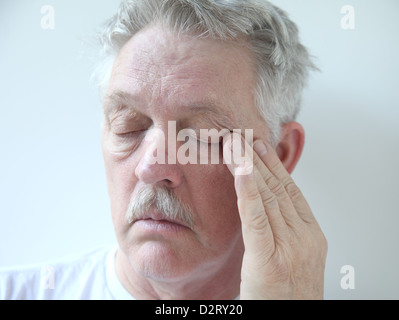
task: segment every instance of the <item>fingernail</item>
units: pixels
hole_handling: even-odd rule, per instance
[[[254,142],[253,148],[255,151],[259,156],[263,156],[267,153],[267,149],[265,143],[263,141],[259,140],[258,140]]]

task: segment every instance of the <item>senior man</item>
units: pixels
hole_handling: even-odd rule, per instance
[[[314,68],[307,50],[299,42],[297,28],[284,12],[265,0],[127,0],[122,3],[118,13],[107,23],[101,39],[103,47],[102,63],[97,71],[104,110],[102,144],[113,222],[118,243],[117,250],[96,252],[72,261],[65,261],[52,265],[53,287],[43,286],[43,276],[37,268],[6,272],[1,275],[1,298],[112,299],[322,299],[327,242],[306,201],[290,175],[299,160],[304,144],[304,128],[294,121],[300,107],[301,94],[310,70]],[[206,129],[218,133],[217,142],[209,135],[205,140],[198,134]],[[182,161],[186,152],[179,152],[183,144],[193,160],[200,154],[201,161]],[[220,156],[218,162],[204,162],[216,153]],[[181,131],[192,134],[180,139],[175,135]],[[225,161],[244,155],[244,161]],[[249,129],[251,133],[249,138],[242,133]],[[240,144],[245,153],[236,149]]]

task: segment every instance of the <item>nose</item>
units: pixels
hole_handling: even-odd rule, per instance
[[[135,169],[135,174],[137,178],[145,184],[149,184],[168,187],[169,188],[176,188],[182,184],[184,178],[180,165],[175,161],[169,161],[168,156],[170,154],[174,155],[176,152],[175,147],[176,143],[168,144],[167,143],[164,132],[159,129],[152,129],[152,133],[148,133],[142,144],[142,150],[140,154],[140,159]]]

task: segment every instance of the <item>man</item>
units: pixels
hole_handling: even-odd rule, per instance
[[[110,299],[114,298],[159,299],[322,299],[327,243],[306,201],[290,175],[299,160],[304,144],[304,128],[294,121],[299,109],[301,93],[309,71],[314,67],[305,48],[299,43],[297,28],[284,12],[265,1],[167,0],[131,0],[122,2],[118,14],[108,22],[102,37],[103,59],[98,71],[104,108],[102,144],[113,221],[119,248],[110,253],[98,252],[77,260],[51,265],[54,283],[43,284],[43,277],[37,269],[6,272],[1,277],[1,298],[56,299]],[[188,162],[185,151],[193,151]],[[216,143],[211,133],[219,133]],[[218,153],[219,161],[209,161]],[[205,130],[208,134],[204,139],[201,133]]]

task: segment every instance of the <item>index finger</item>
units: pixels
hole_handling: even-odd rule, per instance
[[[273,231],[264,207],[262,197],[259,191],[253,168],[248,171],[248,167],[252,165],[252,161],[248,159],[240,164],[238,164],[233,161],[226,163],[228,168],[234,177],[238,208],[242,225],[242,232],[246,253],[252,256],[256,256],[260,254],[265,253],[266,262],[275,250],[275,245]],[[223,144],[223,152],[224,158],[232,159],[233,147],[232,142],[235,140],[241,142],[241,138],[232,136]]]

